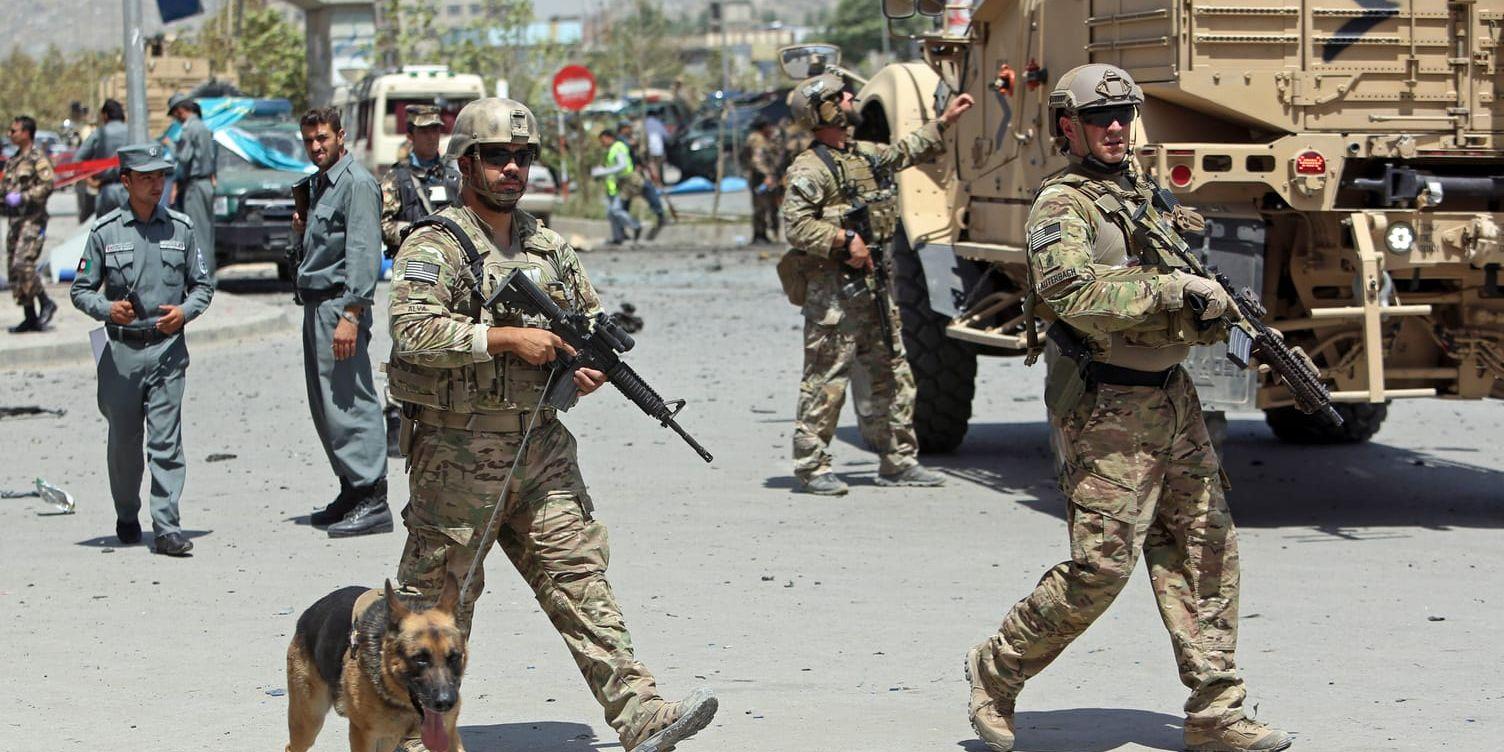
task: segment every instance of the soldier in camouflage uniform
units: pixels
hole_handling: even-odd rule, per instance
[[[387,257],[394,257],[401,243],[401,235],[411,223],[458,201],[459,177],[452,163],[442,158],[439,149],[443,125],[439,108],[433,105],[407,105],[405,111],[409,146],[381,179],[381,229]],[[400,457],[400,406],[387,391],[385,413],[389,457]]]
[[[635,658],[632,641],[606,575],[608,556],[606,530],[597,519],[577,462],[575,439],[551,409],[539,406],[555,357],[573,350],[538,321],[512,309],[485,307],[482,302],[512,270],[524,269],[564,307],[597,312],[601,304],[572,247],[515,205],[526,188],[526,173],[540,146],[536,120],[528,108],[512,100],[489,98],[470,103],[459,113],[447,151],[461,170],[461,205],[448,207],[408,234],[395,259],[390,306],[394,353],[387,372],[392,393],[404,405],[404,435],[411,494],[403,516],[408,535],[398,574],[406,590],[437,597],[446,569],[463,581],[472,560],[490,553],[484,530],[506,489],[495,541],[532,588],[541,606],[560,633],[627,752],[661,752],[706,726],[717,708],[713,694],[701,688],[679,703],[661,699],[653,675]],[[468,633],[475,599],[484,589],[480,569],[463,595],[457,618]],[[580,368],[574,384],[583,395],[605,383],[604,373]],[[530,422],[533,428],[511,487],[502,488]]]
[[[892,486],[939,486],[945,478],[919,464],[913,424],[914,381],[902,347],[898,310],[889,296],[884,306],[893,341],[883,343],[873,287],[860,282],[873,271],[873,256],[864,239],[840,224],[844,212],[859,200],[869,207],[875,246],[886,242],[894,232],[896,203],[890,174],[943,153],[942,132],[973,104],[969,94],[955,97],[941,117],[891,145],[850,140],[846,129],[857,121],[850,94],[840,76],[826,74],[806,80],[790,92],[789,103],[796,122],[812,132],[815,146],[796,157],[788,172],[788,191],[782,209],[787,242],[803,254],[804,365],[793,440],[795,473],[807,492],[823,495],[842,495],[848,487],[832,470],[828,446],[836,428],[852,365],[868,372],[873,410],[863,433],[874,438],[881,459],[877,484]]]
[[[408,154],[394,163],[380,181],[382,197],[381,228],[388,255],[394,255],[401,243],[401,235],[408,225],[457,201],[459,176],[450,162],[441,158],[438,146],[443,133],[439,107],[431,105],[408,105],[406,109],[406,125],[411,145]]]
[[[15,302],[23,308],[23,322],[9,328],[10,333],[41,331],[46,328],[58,308],[46,293],[35,267],[42,251],[49,216],[46,205],[53,188],[54,175],[52,164],[42,149],[34,144],[36,125],[32,117],[22,116],[12,121],[8,135],[18,151],[5,163],[0,185],[4,213],[10,218],[7,245],[8,278]]]
[[[777,133],[774,124],[759,117],[754,123],[746,143],[748,181],[753,191],[752,243],[773,243],[778,231],[778,212],[783,194],[783,168],[784,158],[781,139],[776,138]]]
[[[1046,396],[1068,509],[1071,558],[1047,571],[1033,592],[1009,611],[998,633],[971,650],[966,663],[971,687],[969,717],[987,747],[1003,752],[1012,748],[1014,705],[1025,681],[1044,669],[1103,612],[1124,586],[1142,552],[1184,684],[1191,689],[1183,735],[1188,750],[1227,752],[1286,749],[1289,736],[1243,715],[1245,691],[1234,662],[1239,600],[1239,564],[1235,531],[1225,500],[1225,479],[1207,431],[1193,382],[1180,364],[1192,346],[1222,339],[1224,327],[1199,328],[1196,319],[1217,320],[1232,303],[1220,286],[1182,270],[1177,260],[1159,252],[1174,233],[1200,230],[1201,219],[1185,209],[1163,216],[1150,203],[1150,185],[1131,171],[1128,135],[1143,95],[1122,69],[1096,63],[1067,72],[1049,98],[1054,133],[1071,166],[1044,182],[1026,224],[1034,311],[1050,321]]]

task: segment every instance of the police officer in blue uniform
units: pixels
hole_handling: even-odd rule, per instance
[[[189,217],[159,205],[167,177],[175,166],[160,144],[140,144],[119,149],[121,176],[129,200],[94,222],[71,289],[72,302],[80,311],[104,323],[109,341],[97,366],[99,407],[108,423],[108,475],[117,515],[116,534],[122,544],[139,543],[140,480],[147,464],[151,473],[150,510],[157,554],[185,557],[194,547],[180,532],[179,501],[186,476],[181,438],[181,409],[189,357],[183,328],[208,308],[215,288]]]

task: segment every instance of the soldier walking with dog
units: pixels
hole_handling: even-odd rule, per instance
[[[98,362],[98,405],[108,424],[108,474],[117,517],[116,534],[122,544],[138,543],[142,533],[139,521],[141,475],[148,464],[151,472],[150,510],[157,554],[185,557],[194,547],[181,533],[179,503],[186,475],[181,438],[181,412],[189,357],[183,329],[208,308],[215,289],[188,216],[160,206],[166,177],[175,165],[160,144],[143,144],[119,149],[121,178],[127,192],[127,203],[94,221],[70,293],[75,307],[105,324],[109,342]]]
[[[1232,302],[1219,284],[1188,273],[1152,243],[1157,234],[1200,230],[1202,219],[1183,208],[1163,215],[1153,207],[1151,185],[1132,173],[1130,133],[1144,95],[1125,70],[1097,63],[1067,71],[1049,98],[1055,144],[1069,157],[1070,167],[1044,182],[1026,225],[1032,306],[1050,320],[1046,401],[1059,454],[1061,486],[1067,498],[1072,558],[1047,571],[1033,592],[1009,611],[997,633],[968,652],[969,716],[981,740],[998,752],[1013,748],[1015,702],[1026,681],[1043,670],[1104,612],[1124,586],[1142,552],[1184,684],[1192,691],[1185,705],[1184,746],[1195,752],[1270,752],[1290,746],[1290,736],[1244,715],[1245,690],[1235,666],[1239,597],[1239,564],[1236,534],[1224,497],[1225,478],[1209,437],[1193,382],[1181,364],[1193,346],[1223,339],[1225,328],[1197,326],[1220,318]]]
[[[859,119],[843,79],[831,73],[804,80],[788,94],[794,121],[813,133],[813,147],[796,157],[788,172],[788,192],[782,208],[786,239],[795,251],[779,265],[785,289],[805,313],[804,361],[793,441],[795,474],[807,493],[842,496],[849,488],[831,469],[830,442],[834,434],[852,366],[865,370],[870,380],[873,412],[859,420],[874,422],[863,433],[873,438],[881,459],[877,484],[888,486],[940,486],[944,476],[919,465],[913,423],[914,381],[904,353],[897,308],[886,289],[866,283],[868,276],[886,271],[875,267],[872,249],[889,241],[895,228],[896,196],[891,184],[892,173],[940,155],[943,145],[941,133],[973,105],[970,95],[956,96],[941,116],[891,146],[855,141],[847,132]],[[868,238],[842,221],[852,210],[870,217]]]
[[[528,107],[508,99],[488,98],[469,103],[458,115],[447,151],[461,172],[461,202],[420,223],[405,239],[395,259],[390,305],[394,353],[387,370],[391,391],[404,407],[403,442],[410,478],[410,502],[402,515],[409,534],[398,572],[403,589],[433,598],[440,591],[447,571],[462,579],[474,564],[474,579],[466,583],[457,617],[466,632],[485,577],[479,565],[495,542],[522,575],[563,638],[626,752],[662,752],[703,728],[714,715],[718,702],[703,688],[679,702],[660,697],[653,674],[635,658],[632,639],[606,576],[608,544],[580,471],[574,437],[542,399],[550,383],[551,361],[574,350],[537,320],[502,304],[491,308],[483,303],[509,273],[521,269],[568,310],[599,311],[600,303],[574,250],[556,233],[516,206],[527,186],[526,174],[540,146],[537,122]],[[573,379],[579,394],[590,394],[607,381],[602,372],[582,367]]]

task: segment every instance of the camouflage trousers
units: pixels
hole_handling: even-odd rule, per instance
[[[42,290],[42,283],[36,268],[43,246],[48,217],[44,215],[11,217],[7,241],[7,274],[14,301],[21,306],[29,306]]]
[[[662,704],[653,675],[636,660],[630,636],[605,573],[609,557],[606,530],[592,515],[592,506],[577,464],[575,439],[561,422],[538,422],[499,521],[498,545],[535,593],[538,602],[564,640],[611,726],[623,736],[647,720]],[[521,442],[521,432],[479,432],[416,424],[409,454],[410,503],[402,512],[408,535],[397,575],[405,591],[437,598],[446,568],[462,583],[473,556],[489,554],[478,549],[484,528],[500,496],[505,478]],[[476,600],[485,587],[482,569],[465,594],[457,620],[468,634]]]
[[[762,175],[757,172],[750,183],[753,191],[752,200],[753,209],[752,220],[752,233],[754,238],[764,238],[776,240],[779,232],[779,213],[782,197],[782,189],[763,190],[761,183]]]
[[[1026,679],[1039,673],[1104,612],[1124,586],[1142,551],[1163,622],[1169,632],[1181,680],[1192,692],[1185,706],[1188,727],[1218,727],[1241,719],[1245,690],[1234,665],[1239,597],[1239,568],[1235,529],[1224,498],[1223,476],[1206,428],[1194,386],[1185,371],[1178,369],[1167,388],[1096,385],[1070,415],[1050,416],[1061,463],[1061,485],[1067,497],[1071,558],[1047,571],[1033,592],[1009,611],[998,632],[983,645],[982,680],[999,699],[1016,697]]]
[[[830,469],[832,460],[828,448],[837,426],[853,367],[862,370],[870,387],[867,409],[857,411],[862,433],[880,455],[880,474],[894,475],[917,463],[917,441],[913,426],[915,383],[902,346],[898,311],[890,298],[886,309],[893,335],[893,355],[883,341],[872,293],[842,294],[841,287],[850,281],[839,271],[821,269],[808,278],[805,312],[803,371],[793,437],[794,471],[803,480]]]

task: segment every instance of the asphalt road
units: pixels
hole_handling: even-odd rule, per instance
[[[897,490],[874,487],[875,457],[862,450],[848,409],[835,452],[854,493],[838,501],[793,494],[788,447],[800,358],[799,315],[778,296],[770,259],[748,252],[651,250],[584,257],[608,302],[632,301],[647,322],[629,359],[664,396],[690,400],[681,422],[717,456],[709,466],[610,389],[569,412],[599,516],[612,531],[611,576],[643,659],[670,697],[710,684],[723,701],[715,723],[681,750],[982,752],[966,722],[962,657],[1067,549],[1062,502],[1052,483],[1038,371],[1011,360],[983,362],[972,432],[959,453],[930,460],[952,478],[943,489]],[[308,419],[297,333],[193,348],[184,435],[190,464],[182,517],[197,546],[193,559],[177,561],[115,544],[92,369],[71,366],[3,374],[0,404],[67,408],[66,417],[0,418],[0,443],[9,455],[0,488],[22,488],[38,475],[69,488],[78,498],[77,515],[49,517],[35,499],[0,500],[0,642],[6,653],[0,695],[0,750],[269,750],[285,744],[284,652],[299,612],[330,589],[392,577],[403,542],[401,533],[334,542],[306,526],[305,515],[337,490]],[[1400,402],[1372,444],[1327,450],[1276,444],[1257,418],[1233,419],[1226,448],[1244,567],[1240,659],[1258,715],[1295,732],[1304,751],[1494,750],[1501,736],[1504,564],[1500,403]],[[1182,689],[1144,574],[1138,573],[1118,604],[1021,697],[1019,750],[1178,750]],[[620,749],[562,645],[521,581],[496,556],[478,609],[460,727],[471,751]],[[226,278],[222,289],[289,306],[285,292],[266,280]],[[317,749],[344,749],[344,724],[331,718]],[[392,467],[393,502],[406,501],[406,479]]]

